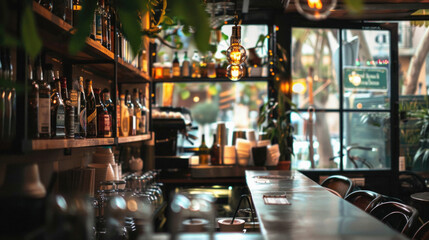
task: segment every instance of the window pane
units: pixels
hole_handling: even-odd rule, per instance
[[[389,92],[390,80],[389,70],[390,66],[390,35],[389,31],[375,30],[345,30],[343,33],[343,73],[344,95],[344,109],[388,109],[390,96]]]
[[[212,83],[208,82],[194,83],[160,83],[156,84],[156,101],[158,106],[184,107],[190,110],[193,118],[193,126],[197,126],[199,129],[190,133],[199,137],[203,132],[206,136],[206,142],[209,147],[212,143],[212,135],[215,133],[218,121],[225,122],[229,133],[232,133],[236,129],[252,129],[256,132],[258,132],[257,122],[259,107],[267,101],[267,82],[262,81],[258,82],[222,82]],[[185,140],[185,146],[192,146]],[[194,146],[199,146],[199,142],[194,142]]]
[[[359,112],[355,112],[351,113],[344,113],[344,145],[346,148],[346,152],[344,164],[345,169],[387,169],[391,167],[390,134],[389,113]]]
[[[339,108],[339,94],[338,69],[338,30],[330,29],[316,29],[292,28],[292,61],[293,97],[292,101],[301,109],[305,109],[312,105],[320,109],[335,109]]]
[[[313,116],[311,121],[309,112],[300,112],[299,114],[293,113],[291,117],[291,120],[295,130],[294,135],[294,141],[293,145],[294,155],[292,158],[293,169],[311,169],[311,163],[310,144],[311,146],[310,136],[313,136],[314,162],[315,168],[322,169],[335,169],[339,168],[340,159],[339,158],[340,147],[339,134],[339,114],[335,113],[317,112],[312,114]]]

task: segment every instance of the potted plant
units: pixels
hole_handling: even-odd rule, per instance
[[[275,86],[277,90],[277,100],[271,99],[261,107],[258,118],[258,126],[260,127],[261,131],[266,133],[268,138],[271,140],[272,144],[279,144],[280,157],[278,167],[278,169],[282,169],[289,170],[291,162],[291,154],[293,154],[292,145],[293,135],[293,127],[290,122],[290,115],[292,112],[296,112],[297,107],[290,99],[288,96],[288,90],[286,80],[285,51],[279,44],[277,47],[279,55],[276,60],[276,75],[274,76],[275,82]]]
[[[425,104],[423,104],[416,110],[409,112],[408,115],[411,119],[417,119],[416,125],[420,128],[419,137],[420,146],[415,154],[413,159],[412,170],[425,171],[429,170],[429,116],[428,99],[425,99]]]

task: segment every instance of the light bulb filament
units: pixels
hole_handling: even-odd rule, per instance
[[[238,79],[238,78],[241,74],[240,75],[240,70],[238,66],[232,66],[231,71],[231,75],[233,79]]]
[[[322,0],[308,0],[308,5],[310,8],[317,9],[322,9],[323,5],[321,1]]]
[[[232,61],[235,62],[240,62],[241,58],[241,51],[240,53],[239,49],[235,49],[235,51],[232,51],[230,56],[231,56]]]

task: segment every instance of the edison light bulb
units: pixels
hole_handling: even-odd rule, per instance
[[[335,8],[337,0],[295,0],[295,4],[298,11],[299,12],[307,18],[311,20],[317,20],[326,19],[330,12],[332,10]]]
[[[227,70],[226,68],[227,74],[227,76],[230,80],[235,81],[240,80],[244,75],[244,69],[242,65],[228,65]]]
[[[226,52],[228,62],[233,65],[239,65],[245,62],[247,58],[246,51],[244,47],[239,44],[235,43],[234,42],[227,50],[227,54]]]

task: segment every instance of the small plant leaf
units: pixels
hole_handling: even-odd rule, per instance
[[[96,6],[97,0],[88,0],[83,2],[82,9],[78,14],[78,22],[76,28],[75,26],[76,31],[72,36],[69,43],[69,50],[70,54],[74,55],[78,53],[85,45],[85,39],[89,36],[92,22],[94,19],[94,13]]]
[[[28,3],[23,12],[21,26],[21,34],[24,47],[25,51],[29,54],[30,57],[34,59],[39,53],[41,50],[42,46],[42,42],[38,34],[35,21],[35,19],[30,3],[29,5]]]

